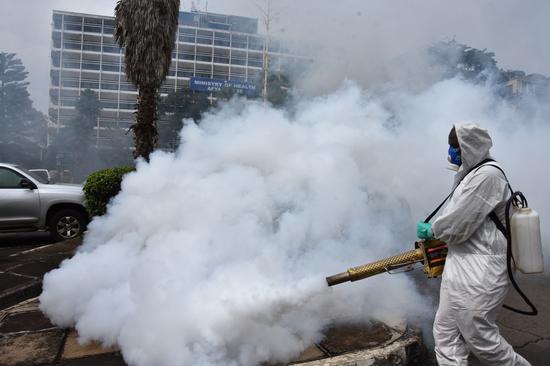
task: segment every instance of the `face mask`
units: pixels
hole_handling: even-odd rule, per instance
[[[459,148],[455,148],[451,146],[449,146],[448,153],[450,162],[455,165],[460,166],[462,162],[461,161],[460,149]]]

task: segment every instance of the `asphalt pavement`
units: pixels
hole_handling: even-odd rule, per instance
[[[546,275],[523,275],[517,278],[519,286],[522,290],[538,309],[539,312],[537,316],[526,316],[502,309],[497,320],[502,334],[507,341],[514,346],[515,350],[530,362],[534,366],[543,366],[550,365],[550,268],[548,268]],[[520,309],[530,310],[515,291],[512,288],[505,303]]]
[[[82,239],[53,243],[47,233],[24,233],[22,234],[0,234],[0,365],[36,365],[40,364],[59,365],[85,365],[90,364],[125,365],[117,349],[104,349],[97,345],[79,345],[74,331],[58,329],[49,323],[38,310],[36,297],[41,291],[42,278],[45,273],[58,266],[62,260],[71,256]],[[497,322],[505,339],[534,366],[550,366],[550,274],[545,275],[524,275],[517,278],[520,286],[537,307],[539,311],[538,316],[533,317],[521,315],[502,309]],[[327,347],[322,344],[307,349],[303,356],[309,360],[334,356]],[[518,295],[511,289],[506,303],[521,308],[525,307]],[[469,364],[475,366],[482,364],[472,356]],[[340,335],[337,340],[346,344],[350,341]],[[357,340],[356,332],[348,335],[349,339]]]

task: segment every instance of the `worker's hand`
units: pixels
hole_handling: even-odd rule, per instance
[[[430,223],[426,223],[422,221],[419,221],[417,225],[417,234],[418,238],[423,239],[433,239],[432,225]]]

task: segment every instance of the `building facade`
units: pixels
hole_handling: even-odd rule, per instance
[[[102,109],[95,130],[98,147],[110,143],[117,132],[130,126],[133,122],[137,90],[127,79],[125,74],[124,55],[114,38],[114,17],[59,11],[53,10],[52,27],[49,116],[51,124],[50,132],[54,133],[69,123],[75,114],[74,107],[82,90],[91,89],[97,93]],[[176,42],[172,55],[172,63],[166,80],[160,90],[161,94],[189,88],[191,81],[199,80],[202,85],[207,78],[216,81],[225,80],[231,85],[238,83],[260,86],[263,76],[265,37],[258,34],[258,19],[244,17],[194,11],[180,13]],[[271,39],[269,45],[270,70],[275,70],[285,64],[296,62],[296,58]]]

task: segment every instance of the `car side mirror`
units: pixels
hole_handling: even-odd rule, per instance
[[[32,190],[36,188],[36,186],[29,180],[25,178],[22,178],[20,181],[20,186],[23,188],[30,189]]]

